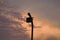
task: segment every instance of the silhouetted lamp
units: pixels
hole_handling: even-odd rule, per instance
[[[30,13],[28,13],[29,17],[27,19],[26,17],[26,22],[28,22],[28,23],[32,22],[33,19],[32,18]]]
[[[30,17],[26,18],[26,22],[29,23],[31,23],[32,28],[31,31],[31,40],[33,40],[33,19],[30,13],[28,13],[28,16]]]

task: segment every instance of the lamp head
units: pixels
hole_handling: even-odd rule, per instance
[[[26,18],[26,22],[30,23],[30,21],[31,23],[33,19],[32,18],[30,13],[28,11],[28,16],[30,17]]]

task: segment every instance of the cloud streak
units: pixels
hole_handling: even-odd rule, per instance
[[[59,38],[60,36],[56,36],[57,34],[55,35],[54,33],[58,33],[60,35],[59,32],[60,30],[59,29],[60,29],[60,25],[59,24],[60,24],[60,18],[59,18],[60,17],[60,11],[59,10],[60,10],[60,1],[59,0],[2,0],[0,1],[0,40],[30,40],[30,38],[28,34],[26,34],[26,29],[23,26],[26,26],[24,25],[22,26],[21,24],[23,24],[22,21],[24,21],[24,19],[22,18],[22,14],[21,13],[22,11],[26,10],[26,11],[31,11],[32,14],[35,16],[39,17],[39,18],[43,19],[44,21],[45,19],[47,20],[48,19],[49,22],[52,22],[50,24],[52,24],[53,26],[52,26],[53,28],[50,29],[51,26],[48,26],[46,29],[45,26],[47,26],[48,24],[46,24],[46,22],[42,24],[43,26],[41,29],[43,30],[41,31],[40,29],[36,29],[37,31],[34,31],[38,33],[39,32],[40,34],[38,34],[39,36],[36,37],[36,38],[34,38],[34,40],[60,40],[60,38]],[[55,27],[59,28],[58,30],[55,29]],[[52,32],[54,32],[52,34],[48,34]],[[50,31],[47,31],[47,30],[50,30]],[[42,31],[44,31],[42,32]],[[46,24],[46,25],[45,25]],[[29,26],[29,25],[28,25]],[[53,26],[54,26],[54,27]],[[41,33],[40,32],[41,32]],[[54,35],[53,34],[54,34]]]
[[[22,23],[21,21],[23,21],[22,16],[21,16],[21,13],[18,12],[16,11],[11,11],[10,9],[12,8],[9,8],[9,7],[5,7],[9,5],[4,4],[2,5],[0,2],[1,6],[0,6],[0,40],[29,40],[29,37],[28,34],[25,33],[26,32],[26,29],[25,28],[23,28],[23,26],[21,25]],[[5,8],[7,8],[5,9]],[[6,6],[5,6],[6,5]],[[4,6],[4,7],[3,6]],[[7,10],[6,10],[7,9]]]

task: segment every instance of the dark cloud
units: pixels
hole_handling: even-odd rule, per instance
[[[18,22],[5,17],[6,16],[0,15],[0,40],[28,40],[28,35],[27,34],[25,34],[26,31],[25,30],[22,26],[21,23]],[[17,16],[15,14],[13,16]],[[19,18],[20,21],[20,18]],[[20,25],[18,26],[18,25]],[[12,13],[13,14],[13,13]],[[17,14],[18,14],[18,13]],[[12,15],[11,15],[12,16]],[[8,16],[7,17],[8,17]],[[18,18],[18,17],[17,17]],[[14,18],[13,19],[14,19]],[[13,26],[14,25],[14,26]],[[16,27],[16,28],[15,28]]]
[[[21,14],[22,13],[20,13],[15,10],[11,10],[11,7],[10,6],[5,4],[6,3],[1,4],[0,2],[0,40],[30,40],[28,34],[24,33],[26,32],[26,29],[22,27],[21,23],[22,25],[22,23],[18,21],[18,20],[23,21]],[[5,10],[5,8],[6,8],[6,9]],[[16,20],[17,19],[17,22]]]

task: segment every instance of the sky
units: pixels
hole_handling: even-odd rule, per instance
[[[26,32],[28,31],[26,30],[31,30],[31,27],[27,27],[30,25],[26,23],[25,20],[26,17],[24,17],[28,15],[27,14],[29,11],[34,18],[34,25],[37,26],[41,26],[41,28],[35,28],[34,31],[35,35],[34,33],[35,37],[34,35],[34,40],[50,40],[48,39],[52,40],[55,39],[54,40],[56,39],[55,38],[59,38],[55,40],[60,40],[59,39],[60,35],[59,32],[60,34],[59,30],[60,32],[60,0],[0,0],[0,33],[1,37],[0,35],[0,40],[30,40],[30,33],[31,31]]]
[[[44,20],[44,18],[53,22],[53,24],[55,24],[57,26],[59,26],[60,22],[60,17],[59,19],[60,15],[60,0],[3,0],[5,1],[1,0],[4,1],[1,3],[6,2],[6,6],[7,5],[10,7],[12,7],[11,11],[12,10],[20,10],[18,11],[23,12],[25,10],[27,12],[32,12],[30,13],[37,17],[39,18],[43,18]],[[14,7],[15,7],[15,8],[14,9]],[[56,21],[56,24],[55,23]]]

